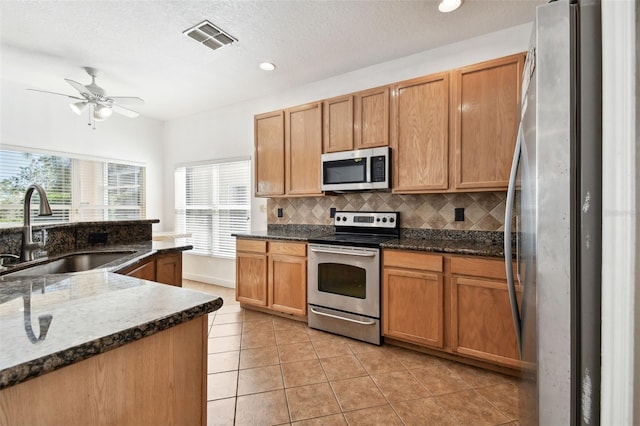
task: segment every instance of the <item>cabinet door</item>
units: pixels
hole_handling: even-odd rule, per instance
[[[354,126],[355,138],[354,143],[355,149],[359,149],[386,146],[389,146],[389,130],[390,90],[389,86],[386,86],[357,93],[355,99],[355,117]]]
[[[524,59],[524,54],[518,54],[456,70],[453,81],[456,110],[454,116],[455,138],[455,189],[501,190],[507,188],[520,114],[520,85]]]
[[[286,179],[287,195],[321,195],[320,174],[322,146],[322,103],[313,103],[286,110],[285,148],[286,160]]]
[[[236,252],[236,299],[238,302],[267,307],[267,255],[259,253],[252,253]]]
[[[443,329],[443,311],[444,303],[442,274],[438,273],[423,272],[384,267],[383,272],[383,335],[422,345],[442,348],[444,344]]]
[[[156,261],[156,282],[182,287],[182,253],[170,253],[168,254],[162,254],[157,256]]]
[[[519,368],[520,364],[506,281],[485,279],[453,275],[452,279],[451,310],[451,341],[453,351],[462,354],[504,365]]]
[[[128,271],[124,271],[123,273],[128,276],[141,279],[152,281],[156,281],[156,270],[155,259],[153,259]]]
[[[323,117],[324,124],[323,141],[323,152],[325,153],[352,150],[354,147],[354,104],[352,95],[348,95],[326,100],[322,103],[324,112]]]
[[[394,85],[392,104],[392,145],[394,149],[393,158],[393,192],[404,193],[448,190],[449,98],[449,73],[435,75],[411,80]]]
[[[284,195],[285,189],[285,152],[284,129],[284,111],[273,112],[254,116],[255,150],[255,188],[256,196],[261,196]]]
[[[307,303],[306,299],[307,287],[306,281],[307,269],[306,258],[302,257],[273,254],[269,255],[269,295],[270,307],[276,311],[303,316],[306,315],[306,309]]]

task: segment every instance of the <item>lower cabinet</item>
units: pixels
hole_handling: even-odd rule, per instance
[[[451,258],[451,347],[454,352],[506,366],[519,367],[521,363],[519,356],[503,261],[486,259],[456,258]],[[517,294],[521,296],[521,286],[516,286]]]
[[[415,251],[383,250],[382,292],[383,298],[383,335],[390,338],[481,361],[508,368],[520,369],[526,366],[519,358],[509,299],[503,260],[476,256],[440,255]],[[522,290],[516,285],[519,298]]]
[[[142,263],[136,264],[117,273],[133,277],[175,286],[182,287],[182,252],[176,252],[170,253],[157,254],[145,260]]]
[[[238,238],[236,244],[236,300],[244,304],[267,308],[273,311],[300,316],[306,316],[306,294],[307,290],[306,277],[307,270],[306,243],[300,242],[292,242],[243,239]]]
[[[422,345],[442,348],[444,344],[443,319],[444,298],[442,269],[443,263],[442,256],[414,252],[394,251],[385,251],[383,258],[383,281],[382,285],[383,297],[383,335]]]

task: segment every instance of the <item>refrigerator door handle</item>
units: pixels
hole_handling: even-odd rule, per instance
[[[504,250],[506,273],[509,298],[519,354],[522,360],[522,332],[521,319],[516,292],[515,286],[512,256],[512,217],[514,205],[516,180],[518,164],[520,160],[523,136],[522,123],[520,123],[514,153],[510,174],[509,183],[506,200],[504,235]]]

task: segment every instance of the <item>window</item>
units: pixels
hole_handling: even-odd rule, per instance
[[[230,234],[250,231],[250,159],[202,163],[178,167],[175,171],[175,214],[176,232],[191,234],[190,242],[194,246],[193,253],[230,258],[235,258],[235,238]]]
[[[82,159],[63,156],[4,149],[0,151],[0,223],[4,226],[21,226],[23,221],[23,201],[27,187],[34,182],[45,188],[54,216],[44,217],[37,216],[37,203],[32,199],[32,223],[41,223],[142,219],[146,218],[145,203],[145,167],[108,161]],[[33,198],[37,200],[38,196],[36,191]]]

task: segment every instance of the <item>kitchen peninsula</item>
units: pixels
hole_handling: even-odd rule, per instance
[[[116,273],[141,263],[154,256],[178,253],[191,247],[184,243],[129,242],[117,241],[132,250],[129,255],[98,269],[66,274],[32,275],[21,273],[0,275],[0,425],[136,424],[176,424],[205,425],[206,421],[207,314],[220,308],[223,302],[219,297]],[[100,247],[111,250],[115,247]]]

